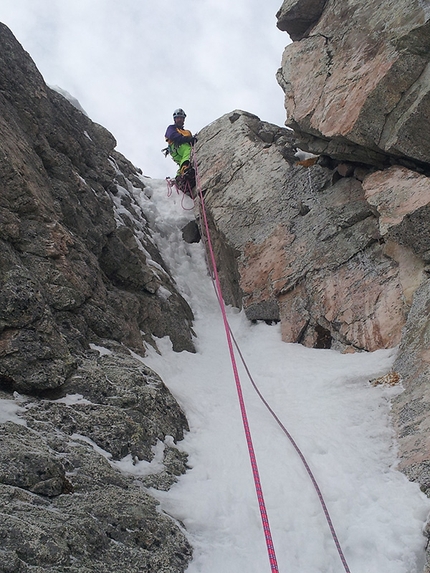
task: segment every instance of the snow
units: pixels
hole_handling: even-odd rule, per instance
[[[374,386],[368,381],[389,371],[395,358],[394,350],[342,355],[332,350],[316,350],[281,342],[279,325],[251,324],[242,312],[228,306],[227,311],[230,326],[255,381],[266,400],[300,447],[321,489],[351,573],[419,573],[423,569],[425,540],[422,534],[430,508],[430,500],[397,469],[396,446],[390,420],[390,400],[402,391],[400,387]],[[165,181],[145,179],[146,190],[130,189],[155,231],[153,239],[160,249],[181,293],[191,306],[195,315],[196,353],[174,353],[169,338],[157,340],[159,353],[150,348],[144,362],[159,373],[185,412],[191,429],[177,446],[188,453],[190,469],[168,492],[149,490],[160,502],[160,508],[182,527],[194,549],[194,558],[186,573],[271,573],[223,323],[201,243],[188,245],[182,240],[181,229],[193,216],[191,200],[174,194],[168,198]],[[341,573],[344,569],[334,544],[317,495],[302,462],[287,437],[257,395],[237,357],[238,366],[280,573]],[[72,439],[85,441],[122,472],[138,477],[163,471],[163,448],[173,442],[170,436],[155,446],[153,462],[137,461],[128,456],[119,462],[86,437],[75,434]],[[0,399],[0,422],[24,423],[19,416],[22,399],[17,393],[14,400]],[[64,398],[65,403],[80,403],[85,399],[79,394]],[[92,345],[101,354],[109,354],[109,349]],[[158,296],[167,297],[169,292],[161,288]]]
[[[21,425],[26,425],[25,420],[18,415],[20,412],[24,412],[25,409],[19,405],[21,401],[21,396],[17,393],[15,393],[14,400],[8,399],[0,399],[0,424],[3,424],[7,422],[12,422]]]
[[[422,533],[430,508],[430,500],[396,468],[396,446],[390,420],[390,400],[401,391],[400,387],[372,386],[370,380],[389,371],[395,358],[394,350],[342,355],[334,351],[310,349],[281,342],[279,325],[251,324],[238,309],[227,307],[229,323],[255,381],[264,396],[301,449],[321,489],[349,567],[352,573],[413,573],[423,570],[425,540]],[[183,198],[175,194],[168,198],[165,181],[145,180],[152,194],[135,192],[135,197],[156,231],[154,237],[184,298],[189,302],[195,315],[196,353],[174,353],[169,338],[157,341],[160,354],[150,349],[144,362],[159,373],[187,415],[191,430],[178,446],[189,454],[189,470],[168,492],[150,491],[159,500],[162,510],[183,524],[194,550],[194,559],[186,573],[262,573],[270,568],[222,318],[201,244],[186,244],[181,238],[181,229],[194,215],[183,208]],[[290,573],[336,573],[344,570],[333,541],[317,495],[302,462],[286,436],[257,395],[237,357],[239,372],[280,572]],[[123,471],[138,474],[143,471],[124,460]]]
[[[165,444],[159,440],[156,446],[152,448],[154,456],[151,462],[134,459],[129,453],[126,457],[119,461],[110,461],[111,465],[116,468],[125,473],[132,474],[136,476],[146,476],[159,473],[163,471],[164,467],[163,463]],[[166,443],[172,446],[174,446],[173,439],[170,435],[166,440]]]
[[[79,101],[66,90],[57,85],[50,85],[49,87],[61,95],[66,99],[77,109],[81,112],[88,117],[88,115],[81,105]],[[84,134],[92,141],[91,138],[87,132],[85,130]]]
[[[89,345],[92,350],[94,350],[98,351],[100,356],[109,355],[113,354],[112,353],[112,351],[104,347],[97,345],[93,344],[91,344]]]

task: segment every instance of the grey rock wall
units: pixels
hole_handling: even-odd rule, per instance
[[[134,195],[145,191],[145,178],[116,150],[113,136],[74,107],[62,96],[48,88],[31,60],[3,24],[0,30],[0,353],[0,386],[28,392],[62,385],[74,369],[76,354],[87,349],[89,343],[105,338],[122,342],[143,355],[145,343],[155,344],[153,337],[170,336],[175,349],[193,351],[191,326],[193,317],[189,307],[178,293],[152,240],[146,218]],[[172,293],[168,299],[157,294],[160,286]]]
[[[97,573],[114,571],[175,573],[185,570],[192,556],[191,547],[176,523],[157,509],[157,503],[147,492],[148,487],[167,490],[186,469],[187,456],[174,445],[188,428],[185,416],[158,376],[116,343],[99,355],[99,350],[89,351],[68,383],[41,398],[0,393],[0,399],[13,403],[18,411],[13,420],[0,424],[0,495],[2,510],[0,521],[0,572],[85,571]],[[132,464],[154,461],[155,451],[159,451],[155,468],[138,478],[120,471],[114,463],[125,458]]]
[[[187,455],[176,446],[188,428],[185,416],[161,379],[141,362],[148,345],[156,346],[157,337],[170,336],[175,350],[194,352],[191,309],[180,295],[155,244],[142,206],[147,187],[143,174],[115,150],[115,138],[45,84],[33,62],[6,27],[0,23],[0,397],[2,408],[16,412],[0,423],[0,572],[5,573],[79,572],[180,573],[186,569],[193,553],[180,525],[160,510],[156,501],[147,492],[149,487],[167,490],[186,469]],[[118,464],[126,459],[131,467],[146,462],[146,471],[137,479]]]

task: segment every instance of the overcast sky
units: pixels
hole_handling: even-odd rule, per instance
[[[142,0],[1,0],[0,20],[7,25],[32,57],[48,85],[57,85],[77,98],[90,117],[110,130],[118,141],[117,149],[151,177],[162,178],[175,172],[171,158],[165,159],[160,151],[164,146],[164,134],[175,108],[182,107],[187,113],[186,127],[195,133],[219,117],[235,109],[242,109],[256,114],[263,120],[282,126],[285,120],[282,91],[274,77],[280,65],[283,49],[290,40],[287,34],[277,29],[275,16],[283,0]]]

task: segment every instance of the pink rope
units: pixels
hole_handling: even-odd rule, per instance
[[[206,234],[207,244],[210,256],[219,303],[224,325],[235,381],[246,439],[252,470],[262,523],[271,570],[273,572],[279,571],[267,513],[260,479],[259,472],[250,429],[239,375],[236,362],[230,329],[227,317],[225,306],[222,295],[222,291],[216,264],[204,203],[203,195],[198,174],[195,156],[193,155],[195,167],[197,185],[196,185],[201,201],[201,207]]]
[[[339,556],[346,573],[351,573],[341,546],[323,495],[314,475],[303,453],[290,433],[267,401],[264,397],[253,378],[245,359],[237,342],[229,326],[231,336],[245,370],[254,389],[260,399],[278,424],[289,440],[299,456],[310,478],[316,492],[324,513],[328,525]],[[216,295],[219,301],[219,294],[215,288]]]
[[[193,200],[193,207],[184,207],[184,201],[186,194],[184,191],[179,189],[175,181],[168,177],[166,177],[167,189],[167,196],[170,197],[175,189],[178,195],[182,192],[181,205],[184,211],[189,211],[194,209],[194,204],[195,198],[193,194],[189,183],[187,181],[187,185],[189,194],[188,196]]]
[[[334,542],[340,558],[346,573],[350,573],[350,570],[343,552],[338,538],[329,512],[322,493],[314,475],[305,457],[292,436],[263,396],[255,382],[250,372],[240,349],[232,333],[231,334],[232,338],[251,383],[259,397],[276,421],[286,435],[299,456],[309,476],[318,496],[320,502]]]
[[[276,421],[291,443],[302,462],[314,487],[321,505],[336,548],[340,559],[346,573],[351,573],[341,546],[323,495],[314,475],[305,457],[293,437],[266,400],[254,380],[241,351],[228,323],[214,254],[211,242],[210,235],[201,187],[199,179],[195,155],[193,152],[193,157],[197,183],[197,187],[201,200],[203,217],[207,238],[207,247],[210,253],[211,263],[213,275],[213,279],[216,295],[223,314],[223,318],[229,344],[230,353],[233,357],[232,361],[236,379],[237,367],[233,350],[231,345],[233,341],[245,370],[254,389],[259,397]],[[249,430],[244,402],[239,377],[235,381],[238,386],[239,401],[244,410],[245,416],[244,424],[247,437],[247,442],[249,440],[248,448],[253,450],[252,439]],[[255,462],[255,467],[257,475],[257,482],[254,475],[258,497],[258,487],[261,492],[261,485],[259,479],[258,469]],[[266,543],[274,550],[271,538],[269,524],[267,519],[267,525],[269,533],[269,543],[266,535]],[[264,515],[262,512],[263,529],[267,517],[265,510],[263,498]],[[276,569],[271,569],[277,571],[276,556],[275,557],[275,565]],[[253,459],[250,451],[251,463]]]

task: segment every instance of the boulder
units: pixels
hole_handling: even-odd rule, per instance
[[[399,344],[413,294],[423,278],[423,262],[407,241],[395,236],[399,226],[386,229],[382,213],[386,204],[376,186],[381,177],[392,191],[392,201],[397,205],[402,194],[396,178],[401,174],[425,187],[427,178],[403,168],[380,172],[360,164],[319,162],[318,158],[299,160],[293,132],[261,121],[255,116],[236,110],[214,122],[202,131],[197,149],[201,181],[225,299],[229,303],[243,308],[250,320],[281,321],[282,338],[287,342],[300,342],[308,346],[363,350],[394,347]],[[404,205],[403,217],[412,217],[427,204],[424,193],[416,191],[421,198]],[[410,262],[416,260],[416,268]]]
[[[94,488],[77,502],[76,495],[65,495],[48,504],[33,494],[17,491],[10,486],[0,485],[0,498],[4,509],[0,523],[0,537],[2,544],[0,552],[2,572],[41,573],[45,571],[69,571],[73,573],[108,573],[112,571],[132,573],[151,573],[158,570],[167,573],[177,573],[185,570],[191,556],[191,550],[187,540],[170,518],[159,513],[155,501],[139,488],[122,490],[108,485],[98,488]]]
[[[318,21],[321,16],[327,0],[284,0],[283,4],[276,15],[277,19],[277,26],[280,30],[289,32],[288,33],[293,41],[299,40],[306,36],[310,30]]]
[[[278,81],[284,91],[287,122],[300,136],[302,146],[315,153],[382,166],[388,164],[392,158],[408,157],[417,163],[430,163],[430,139],[426,125],[426,118],[430,117],[430,13],[421,0],[376,3],[372,0],[355,0],[341,3],[319,0],[286,0],[278,14],[278,27],[289,32],[294,42],[286,47],[278,75]]]

